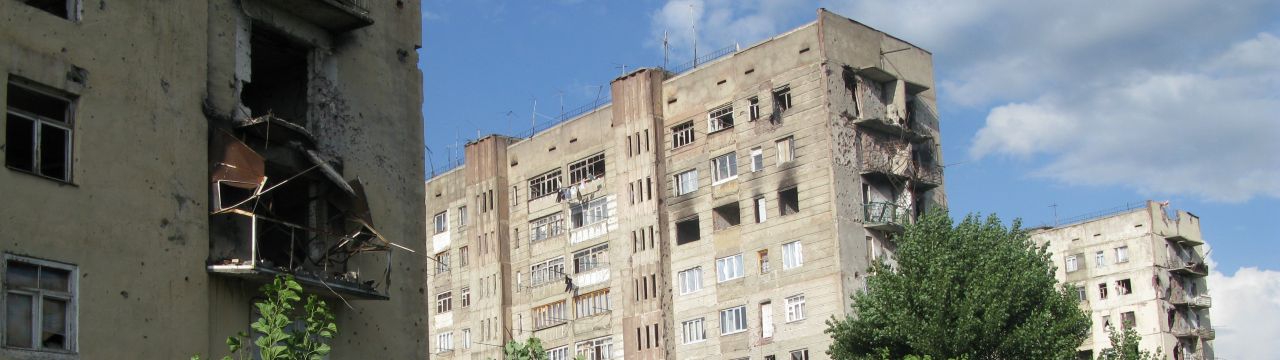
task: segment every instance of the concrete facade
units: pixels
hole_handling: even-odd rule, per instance
[[[1089,359],[1097,357],[1102,350],[1110,347],[1108,325],[1115,329],[1132,326],[1141,336],[1141,346],[1148,351],[1160,350],[1167,359],[1186,360],[1214,359],[1212,341],[1215,335],[1210,318],[1211,301],[1205,277],[1208,271],[1204,258],[1208,248],[1201,234],[1199,218],[1190,212],[1169,209],[1167,205],[1148,200],[1144,205],[1122,212],[1067,225],[1033,231],[1032,238],[1040,244],[1047,244],[1057,268],[1056,276],[1061,283],[1076,285],[1081,291],[1081,307],[1089,312],[1093,323],[1089,336],[1080,347],[1080,358]]]
[[[892,258],[892,238],[924,208],[945,204],[931,54],[906,42],[821,9],[814,22],[678,74],[655,68],[638,70],[612,81],[612,102],[524,139],[493,135],[469,142],[464,165],[426,181],[428,294],[431,349],[439,358],[484,359],[501,357],[501,343],[538,336],[555,360],[582,354],[591,359],[696,359],[700,358],[823,359],[830,339],[822,333],[827,318],[849,312],[849,295],[862,288],[872,257]]]
[[[6,331],[0,359],[185,359],[196,354],[217,358],[226,353],[225,337],[249,329],[257,287],[277,271],[297,271],[310,292],[328,297],[340,331],[331,358],[426,358],[425,321],[409,315],[424,312],[421,256],[388,244],[388,240],[422,254],[424,208],[420,200],[423,165],[420,76],[415,49],[421,38],[418,1],[323,0],[158,2],[62,0],[58,1],[0,1],[0,107],[6,110],[6,126],[0,129],[7,167],[0,170],[0,195],[7,206],[0,210],[0,249],[4,254]],[[247,205],[222,207],[235,190],[220,188],[215,178],[228,179],[238,176],[255,178],[261,190],[290,181],[280,188],[251,197]],[[235,153],[254,167],[230,167],[218,157]],[[52,284],[28,285],[26,272],[37,268]],[[282,233],[296,236],[298,249],[289,250],[277,242]],[[320,249],[302,265],[302,249]],[[354,253],[369,250],[341,262],[329,256]],[[39,117],[39,136],[27,127]],[[48,301],[37,307],[28,302],[35,296]],[[344,264],[340,274],[324,265]]]

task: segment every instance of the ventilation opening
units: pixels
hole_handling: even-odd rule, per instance
[[[740,210],[738,205],[736,202],[717,207],[713,209],[714,219],[714,229],[719,230],[739,225],[740,223]]]
[[[680,245],[695,241],[700,240],[700,227],[698,217],[693,217],[676,223],[677,239],[677,245]]]
[[[249,107],[253,118],[271,114],[292,123],[305,126],[308,106],[307,99],[307,75],[309,47],[291,40],[283,35],[256,25],[251,35],[251,80],[244,88],[241,95],[241,102]]]

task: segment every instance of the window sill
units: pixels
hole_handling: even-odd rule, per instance
[[[79,187],[77,183],[67,180],[46,176],[35,172],[17,168],[7,165],[5,167],[10,170],[16,172],[43,179],[54,182],[61,186],[66,186]],[[32,350],[30,351],[43,352],[47,352],[42,350]]]
[[[723,179],[715,181],[713,181],[712,186],[717,186],[737,179],[738,175],[735,175],[728,178]]]
[[[693,345],[706,342],[706,339],[701,339],[703,340],[699,340],[690,342],[682,343],[682,345]]]
[[[79,353],[72,351],[44,350],[5,346],[0,351],[0,357],[18,360],[25,360],[29,359],[34,360],[67,359],[67,360],[76,359],[80,359]]]
[[[721,336],[725,336],[738,334],[745,333],[746,331],[746,329],[740,329],[742,330],[738,330],[726,333],[721,333]]]

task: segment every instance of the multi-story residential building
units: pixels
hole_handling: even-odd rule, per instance
[[[0,170],[0,240],[4,332],[0,334],[0,359],[186,359],[196,354],[217,359],[227,352],[226,337],[251,330],[258,287],[278,273],[295,273],[307,292],[326,297],[335,313],[339,334],[333,341],[332,359],[420,359],[427,356],[425,324],[412,314],[423,313],[421,259],[405,249],[422,252],[424,205],[414,200],[422,197],[421,75],[416,65],[415,45],[420,41],[419,1],[313,0],[107,1],[69,0],[0,1],[0,105],[6,115],[0,135],[5,168]]]
[[[1040,244],[1047,244],[1057,268],[1056,275],[1061,283],[1075,285],[1082,308],[1090,314],[1093,325],[1087,338],[1080,348],[1080,359],[1093,359],[1110,346],[1109,332],[1132,327],[1141,337],[1141,346],[1148,351],[1160,350],[1167,358],[1179,360],[1214,359],[1212,341],[1215,336],[1210,319],[1211,300],[1206,283],[1207,267],[1204,256],[1207,252],[1198,217],[1186,211],[1168,209],[1168,204],[1148,201],[1139,206],[1131,207],[1119,212],[1087,218],[1064,225],[1033,230],[1032,238]]]
[[[480,359],[501,357],[501,344],[510,339],[540,338],[554,360],[583,355],[590,359],[826,359],[825,319],[849,312],[849,295],[862,288],[872,258],[892,258],[894,236],[924,208],[944,201],[931,54],[909,43],[821,9],[815,22],[681,72],[646,67],[612,81],[612,102],[524,138],[491,135],[466,144],[465,165],[427,180],[428,231],[428,300],[435,303],[428,322],[436,357]]]

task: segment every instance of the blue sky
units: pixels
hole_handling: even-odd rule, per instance
[[[426,137],[431,166],[441,167],[460,152],[453,147],[481,133],[515,133],[529,128],[535,99],[541,123],[560,112],[593,101],[600,88],[629,68],[663,65],[662,35],[669,34],[672,63],[688,61],[694,37],[689,25],[696,22],[698,49],[703,52],[737,43],[747,45],[814,20],[822,6],[933,51],[941,117],[948,197],[953,214],[993,213],[1031,225],[1053,222],[1054,207],[1061,219],[1147,199],[1164,200],[1199,215],[1225,289],[1241,269],[1261,272],[1256,280],[1272,284],[1267,297],[1280,295],[1280,161],[1280,2],[1259,0],[1223,2],[1179,0],[1089,1],[1067,3],[1012,1],[959,2],[914,0],[888,2],[743,0],[599,1],[580,0],[503,2],[442,0],[423,3],[423,46],[420,66],[424,73]],[[1280,304],[1268,307],[1280,323]],[[1215,319],[1230,317],[1215,308]],[[1280,324],[1271,330],[1280,337]]]

